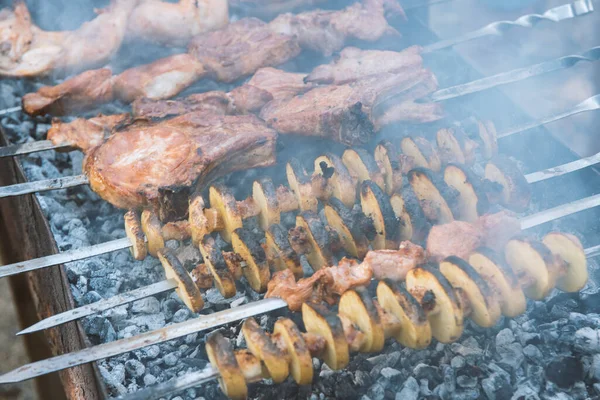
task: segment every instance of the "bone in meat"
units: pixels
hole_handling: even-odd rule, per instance
[[[125,125],[131,122],[131,116],[127,113],[107,116],[102,115],[89,119],[79,118],[67,123],[56,119],[52,121],[52,125],[47,134],[47,139],[56,145],[65,145],[85,151],[102,143],[112,132],[119,125]]]
[[[84,170],[90,181],[91,188],[107,201],[120,208],[131,209],[149,208],[157,211],[163,221],[180,219],[187,214],[187,198],[192,190],[219,176],[238,170],[269,166],[275,164],[275,147],[277,134],[254,116],[220,116],[207,113],[190,113],[175,118],[146,126],[134,126],[115,133],[107,141],[88,152],[84,161]]]

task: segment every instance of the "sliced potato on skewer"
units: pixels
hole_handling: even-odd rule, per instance
[[[582,244],[575,235],[557,232],[552,232],[543,237],[543,242],[553,254],[565,262],[565,270],[563,275],[558,278],[556,283],[558,288],[566,292],[576,292],[582,289],[586,285],[588,277],[587,260]]]
[[[426,217],[430,222],[438,224],[444,224],[454,221],[453,208],[457,202],[458,192],[436,176],[431,170],[424,168],[416,168],[408,172],[408,179]]]
[[[254,318],[250,317],[245,320],[242,325],[242,332],[246,341],[248,349],[251,353],[263,362],[271,378],[276,383],[280,383],[286,380],[289,373],[288,362],[281,352],[274,344],[271,339],[263,329],[259,325]]]
[[[243,226],[242,217],[237,206],[237,202],[230,189],[222,185],[210,186],[209,193],[209,197],[211,208],[215,209],[221,217],[225,228],[220,232],[223,239],[230,244],[231,240],[231,234],[234,230]]]
[[[280,224],[274,224],[265,232],[266,238],[265,247],[265,251],[268,260],[275,270],[281,271],[279,270],[289,269],[293,271],[295,277],[298,279],[302,278],[304,274],[298,254],[294,252],[288,241],[288,232],[283,229]]]
[[[401,142],[400,145],[402,153],[413,158],[415,164],[414,165],[418,167],[427,168],[433,171],[440,171],[441,167],[441,161],[437,152],[430,142],[421,137],[404,137]]]
[[[450,163],[465,164],[471,164],[475,159],[475,150],[478,146],[476,142],[470,139],[465,133],[460,126],[453,128],[441,129],[437,132],[436,137],[437,144],[442,161],[446,164]]]
[[[500,201],[502,205],[514,211],[519,212],[525,211],[529,204],[531,199],[531,188],[524,175],[514,161],[503,155],[499,155],[488,161],[485,167],[485,178],[490,181],[499,184],[501,187]]]
[[[545,245],[535,240],[522,237],[512,239],[506,244],[505,251],[505,257],[508,264],[515,273],[524,289],[524,292],[527,297],[534,300],[540,300],[547,296],[552,288],[550,276],[547,263],[553,263],[554,260],[551,252]]]
[[[430,229],[431,225],[425,216],[418,200],[411,186],[407,185],[401,193],[395,192],[390,198],[390,203],[399,222],[399,227],[400,231],[399,236],[399,241],[409,240],[415,243],[423,243],[426,239]]]
[[[321,269],[322,267],[331,265],[333,261],[330,246],[329,234],[317,214],[313,212],[304,212],[296,217],[296,227],[303,228],[307,238],[309,240],[311,249],[306,255],[308,262],[315,271]]]
[[[223,336],[218,330],[207,335],[205,348],[211,365],[218,371],[220,375],[218,379],[221,389],[226,396],[233,400],[246,400],[248,392],[244,375],[240,368],[233,350],[230,341]]]
[[[496,129],[494,125],[491,121],[477,121],[478,125],[478,129],[479,137],[483,145],[482,148],[485,159],[490,159],[498,154],[497,134]]]
[[[285,343],[290,360],[289,369],[293,378],[298,385],[307,385],[312,383],[313,375],[313,370],[312,357],[308,349],[301,333],[295,323],[288,318],[280,318],[275,324],[273,332],[274,335],[280,335]]]
[[[475,222],[478,217],[486,213],[489,208],[489,202],[486,194],[482,188],[480,183],[480,179],[464,166],[453,164],[449,164],[444,170],[444,182],[459,192],[457,208],[458,214],[457,219],[470,222]]]
[[[361,186],[360,198],[361,200],[361,207],[365,215],[372,219],[376,230],[376,236],[372,243],[374,250],[385,249],[394,249],[399,245],[400,222],[397,218],[391,205],[389,197],[372,181],[364,181]]]
[[[142,230],[145,235],[147,239],[148,253],[157,258],[158,249],[159,250],[165,247],[165,242],[162,236],[162,226],[156,214],[149,210],[144,210],[141,215],[141,222]]]
[[[178,283],[178,287],[175,289],[179,297],[190,310],[195,313],[199,312],[203,308],[204,304],[200,291],[194,282],[191,276],[183,266],[172,250],[165,248],[158,251],[158,257],[165,272],[166,279],[173,279]]]
[[[330,196],[326,198],[335,197],[341,200],[349,208],[353,206],[356,196],[356,185],[345,165],[339,157],[330,153],[328,153],[317,158],[314,162],[314,174],[323,176],[326,180],[331,189]]]
[[[256,234],[245,228],[237,228],[232,235],[232,245],[235,252],[245,261],[246,265],[243,269],[243,273],[253,290],[259,293],[265,292],[271,275],[265,252]]]
[[[420,266],[409,271],[406,278],[406,285],[407,289],[419,302],[424,309],[430,322],[432,335],[439,341],[443,343],[449,343],[455,341],[461,336],[463,329],[463,311],[459,301],[451,285],[441,272],[435,267],[431,265]]]
[[[431,342],[432,337],[430,324],[424,311],[420,304],[408,291],[398,284],[391,281],[387,280],[378,282],[377,291],[377,300],[383,309],[387,312],[395,316],[401,323],[401,329],[395,334],[394,338],[402,345],[409,348],[416,349],[426,348]]]
[[[448,280],[454,288],[462,291],[468,300],[471,312],[470,317],[475,323],[482,327],[490,327],[495,325],[501,315],[501,312],[499,300],[495,294],[489,287],[486,281],[479,275],[475,269],[464,260],[455,256],[449,256],[440,263],[440,271]]]
[[[341,296],[338,309],[340,314],[344,315],[352,321],[360,330],[365,336],[365,340],[359,350],[361,352],[378,352],[383,349],[385,340],[384,331],[377,310],[373,304],[373,300],[369,295],[366,289],[357,288],[357,289],[347,291]]]
[[[299,205],[300,211],[316,211],[317,209],[318,200],[313,191],[311,179],[302,165],[297,159],[293,158],[286,165],[286,175],[289,185],[296,197]]]
[[[260,213],[258,217],[260,228],[266,231],[271,225],[280,223],[280,209],[278,201],[276,189],[271,179],[269,178],[263,178],[253,182],[253,186],[252,197],[254,201],[258,206],[260,210]]]
[[[221,250],[212,237],[206,236],[202,241],[199,246],[200,251],[205,263],[208,267],[213,277],[215,286],[224,298],[234,297],[237,291],[235,283],[235,278],[228,267],[222,254]]]
[[[525,296],[516,276],[512,270],[501,260],[500,256],[491,249],[483,247],[478,249],[470,255],[468,262],[499,296],[502,314],[508,317],[515,317],[524,313],[526,309],[526,301]]]
[[[325,218],[327,219],[328,226],[338,234],[343,248],[350,256],[361,259],[364,258],[369,246],[369,242],[361,227],[352,215],[352,211],[345,207],[345,206],[338,198],[331,198],[324,207]]]
[[[384,173],[385,189],[387,194],[389,195],[402,188],[403,179],[402,176],[402,167],[400,163],[400,156],[395,147],[390,141],[382,140],[376,147],[374,153],[375,160],[379,167]]]
[[[385,184],[383,175],[373,156],[364,149],[360,148],[351,148],[345,150],[342,156],[342,160],[353,178],[359,184],[366,180],[370,180],[376,183],[381,189],[385,190]]]
[[[310,303],[304,303],[302,306],[302,318],[307,332],[317,334],[324,338],[327,344],[323,356],[323,360],[331,369],[336,370],[342,369],[346,367],[349,361],[349,350],[342,324],[337,314],[322,305],[318,305]]]
[[[143,232],[140,218],[136,211],[130,209],[124,216],[124,223],[126,235],[131,243],[130,251],[134,259],[139,260],[143,260],[146,258],[148,251],[145,239],[146,239]]]

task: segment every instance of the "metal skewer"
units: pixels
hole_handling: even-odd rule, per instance
[[[428,53],[486,36],[494,35],[499,36],[514,27],[532,28],[542,21],[558,22],[569,19],[592,13],[594,9],[592,0],[580,0],[570,3],[555,7],[548,10],[542,14],[530,14],[524,15],[513,21],[501,21],[493,22],[481,28],[457,37],[441,41],[424,47],[423,52]]]
[[[170,280],[166,280],[157,283],[99,301],[54,315],[40,321],[17,333],[17,335],[28,334],[41,330],[50,328],[125,304],[169,290],[177,287],[177,283]],[[525,230],[562,217],[600,205],[600,194],[599,194],[530,215],[521,219],[521,229]]]
[[[238,307],[182,322],[132,337],[114,341],[74,352],[27,364],[0,376],[0,384],[19,382],[64,369],[110,357],[174,339],[193,333],[214,328],[253,316],[288,307],[287,303],[280,299],[268,298]],[[562,217],[600,205],[600,194],[537,213],[523,220],[522,228],[527,229],[549,221],[553,219]],[[594,248],[585,252],[589,256],[597,255]]]
[[[441,41],[424,47],[422,53],[430,53],[437,50],[454,46],[454,45],[489,35],[500,35],[514,26],[518,26],[527,28],[531,28],[541,21],[548,21],[559,22],[568,19],[586,15],[594,11],[592,0],[578,0],[573,2],[552,8],[541,14],[529,14],[522,16],[514,21],[497,21],[477,30],[455,38]],[[49,141],[46,140],[38,142],[31,142],[23,144],[7,146],[0,149],[0,158],[28,154],[40,151],[71,147],[67,145],[54,145]],[[423,3],[418,3],[405,8],[405,10],[449,2],[454,0],[430,0]],[[2,110],[0,110],[0,116],[12,112],[21,111],[21,107],[15,107]]]

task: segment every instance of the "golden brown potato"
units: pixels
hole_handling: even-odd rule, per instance
[[[454,216],[453,212],[457,203],[458,197],[458,192],[454,189],[450,187],[442,180],[437,177],[431,170],[424,168],[416,168],[408,172],[408,180],[415,194],[418,199],[424,214],[429,221],[436,224],[444,224],[454,221]]]
[[[376,233],[375,239],[371,242],[375,250],[388,249],[396,249],[399,243],[400,231],[400,222],[397,218],[391,205],[389,197],[372,181],[364,181],[361,186],[360,195],[361,203],[361,207],[365,215],[373,220]]]
[[[159,250],[165,247],[165,242],[162,236],[161,224],[159,220],[157,215],[149,210],[143,210],[141,217],[141,223],[142,229],[148,241],[148,251],[152,256],[157,257],[158,250]]]
[[[342,156],[342,161],[347,168],[357,185],[366,180],[370,180],[374,182],[383,190],[385,190],[385,183],[383,174],[372,155],[368,153],[365,149],[359,148],[350,148],[345,150]]]
[[[499,155],[488,161],[485,167],[485,178],[490,181],[499,184],[501,187],[500,201],[502,205],[516,212],[522,212],[526,210],[531,200],[531,188],[524,175],[514,161],[503,155]]]
[[[265,252],[261,245],[258,237],[252,232],[245,228],[237,228],[232,235],[232,244],[234,251],[246,262],[246,268],[243,269],[243,273],[252,289],[258,293],[266,292],[268,283],[271,275]]]
[[[226,263],[220,248],[218,246],[212,237],[206,236],[202,241],[199,247],[201,254],[213,277],[215,285],[223,297],[228,298],[233,297],[237,291],[234,278]]]
[[[335,197],[341,200],[347,207],[351,208],[355,202],[356,194],[356,185],[345,165],[339,157],[330,152],[315,159],[314,164],[314,175],[324,177],[330,189],[328,191],[329,195],[321,200],[327,200],[331,197]]]
[[[244,375],[241,370],[229,340],[224,337],[218,330],[207,335],[205,348],[212,367],[216,369],[219,373],[219,382],[221,389],[226,396],[233,400],[245,400],[247,397],[247,387]]]
[[[144,260],[148,253],[145,236],[143,232],[140,218],[136,211],[130,209],[124,216],[124,222],[126,235],[131,243],[130,251],[135,260]]]
[[[444,180],[448,186],[459,192],[458,201],[456,207],[458,214],[454,216],[458,219],[469,222],[475,222],[479,216],[485,214],[489,209],[489,203],[487,195],[483,189],[480,178],[463,165],[449,164],[444,170]]]
[[[436,172],[441,170],[441,161],[437,152],[430,142],[421,137],[406,137],[401,140],[400,146],[403,154],[412,157],[415,166],[418,167],[427,168]]]
[[[222,185],[216,185],[209,188],[209,198],[211,207],[217,211],[223,222],[224,228],[220,233],[224,240],[229,243],[231,242],[231,234],[234,230],[243,226],[242,216],[237,206],[237,202],[230,189]]]
[[[300,211],[317,211],[318,198],[313,191],[312,182],[305,169],[297,159],[291,159],[286,165],[286,174],[289,186],[294,193],[297,199],[299,205]]]
[[[271,226],[266,232],[265,251],[268,260],[275,270],[280,271],[286,269],[293,271],[295,277],[298,279],[302,278],[304,274],[298,254],[294,252],[288,241],[288,233],[278,224]]]
[[[324,338],[327,344],[323,357],[323,361],[333,370],[337,370],[345,368],[349,361],[349,350],[342,324],[337,314],[331,311],[324,306],[305,302],[302,306],[302,318],[307,332],[317,334]]]
[[[247,318],[242,325],[242,331],[249,351],[255,356],[263,362],[272,380],[276,383],[280,383],[287,379],[289,373],[288,362],[281,352],[274,344],[271,339],[255,320],[254,318]]]
[[[344,204],[338,198],[331,198],[324,207],[324,211],[328,226],[335,231],[340,239],[343,248],[350,256],[361,259],[364,257],[369,247],[369,241],[363,230],[364,228],[360,222]]]
[[[582,244],[576,236],[558,232],[552,232],[543,237],[543,242],[552,253],[564,261],[566,269],[556,282],[559,289],[568,292],[576,292],[582,289],[586,285],[588,277],[587,260]]]
[[[296,217],[296,227],[303,228],[310,245],[310,251],[305,255],[312,268],[316,271],[323,267],[332,265],[333,261],[332,257],[330,239],[329,234],[325,227],[316,213],[312,212],[303,212]]]
[[[524,289],[525,295],[534,300],[540,300],[546,297],[552,288],[548,265],[554,262],[552,254],[546,246],[535,240],[524,237],[518,237],[510,240],[505,247],[505,257],[508,264],[519,278]]]
[[[280,318],[274,325],[273,335],[280,335],[285,344],[290,360],[289,369],[292,376],[298,385],[307,385],[312,383],[313,375],[313,370],[312,357],[308,349],[301,333],[295,323],[291,320],[287,318]]]
[[[253,188],[252,197],[260,209],[260,213],[258,217],[259,223],[263,230],[267,230],[269,226],[280,223],[280,209],[276,190],[271,179],[269,178],[263,178],[253,182]]]
[[[401,189],[403,184],[402,167],[400,160],[400,155],[393,144],[389,141],[383,140],[375,147],[374,158],[380,169],[380,170],[384,172],[385,190],[387,194],[391,196],[395,192]]]
[[[373,300],[369,295],[366,289],[356,288],[356,289],[347,291],[341,296],[338,309],[340,314],[342,314],[351,320],[360,330],[365,335],[365,339],[359,350],[361,352],[378,352],[383,349],[385,340],[384,331],[377,310],[373,304]]]
[[[192,312],[197,313],[203,308],[204,303],[200,291],[190,275],[175,255],[171,249],[165,248],[158,251],[158,257],[165,272],[166,278],[175,280],[179,286],[175,289],[179,297]]]

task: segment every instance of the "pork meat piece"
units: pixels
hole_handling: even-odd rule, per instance
[[[175,118],[144,126],[133,125],[114,134],[102,144],[90,150],[84,161],[84,170],[90,181],[91,188],[103,198],[117,207],[128,209],[148,208],[158,213],[160,220],[166,222],[186,217],[188,197],[193,190],[201,187],[217,177],[238,170],[269,166],[275,163],[277,134],[254,116],[222,116],[199,112],[186,114]]]
[[[341,10],[331,11],[317,10],[296,14],[287,13],[280,15],[269,24],[274,31],[297,38],[298,42],[302,48],[312,50],[328,56],[342,49],[347,39],[357,39],[367,41],[375,41],[387,34],[398,35],[398,32],[389,25],[385,17],[386,9],[391,9],[398,14],[404,14],[398,3],[394,0],[385,1],[381,0],[363,0],[365,1],[353,4]]]
[[[272,101],[261,110],[260,116],[267,124],[283,134],[295,134],[307,136],[319,136],[340,142],[349,145],[363,145],[367,143],[375,132],[377,120],[375,111],[377,107],[391,97],[401,95],[403,91],[407,91],[431,75],[429,71],[422,69],[417,69],[401,75],[386,73],[348,84],[315,88],[303,94],[284,101]]]
[[[484,238],[484,245],[497,251],[502,252],[507,242],[512,238],[522,233],[520,222],[514,213],[506,210],[505,210],[492,214],[487,214],[479,217],[475,223],[475,225],[480,231]]]
[[[132,12],[128,22],[127,31],[127,39],[133,39],[144,40],[171,47],[185,47],[193,37],[201,33],[221,28],[229,23],[228,0],[180,0],[176,3],[159,0],[143,0]]]
[[[63,122],[57,119],[53,120],[51,127],[48,131],[46,138],[56,145],[67,145],[71,148],[75,148],[84,152],[104,142],[118,126],[127,125],[133,121],[129,113],[124,114],[110,115],[106,116],[102,115],[90,119],[80,118],[76,119],[70,122]]]
[[[307,74],[287,72],[279,69],[268,67],[264,68],[260,68],[244,86],[250,86],[267,92],[272,96],[271,100],[285,100],[307,91],[314,87],[314,85],[303,82]],[[247,110],[250,107],[242,107]],[[236,90],[235,88],[232,93]]]
[[[260,68],[279,65],[297,56],[300,52],[300,48],[296,40],[291,36],[277,32],[271,29],[269,25],[255,18],[243,18],[226,26],[222,29],[198,36],[192,39],[188,48],[189,53],[198,59],[204,66],[211,76],[220,81],[227,82],[232,82],[242,77],[252,74]]]
[[[124,38],[130,13],[137,4],[137,0],[113,0],[107,9],[99,11],[99,15],[94,19],[81,25],[77,30],[53,32],[42,30],[33,23],[24,2],[17,2],[13,11],[3,10],[0,14],[0,75],[12,77],[29,77],[53,74],[66,75],[100,66],[106,63],[118,50]]]
[[[379,280],[389,279],[396,282],[404,281],[407,273],[418,265],[424,263],[426,258],[425,250],[420,246],[414,244],[409,241],[403,241],[400,245],[398,250],[385,250],[369,251],[366,255],[363,263],[368,265],[372,269],[374,277]]]
[[[369,284],[373,276],[373,272],[370,265],[366,263],[360,263],[353,259],[343,258],[338,264],[338,265],[327,268],[323,268],[331,277],[332,283],[326,287],[327,291],[332,294],[340,296],[345,292],[353,288],[361,286],[365,286]]]
[[[422,68],[423,60],[420,54],[422,49],[418,46],[412,46],[402,51],[364,50],[354,47],[346,47],[337,55],[331,63],[317,66],[306,78],[306,82],[313,82],[321,84],[342,84],[352,82],[366,77],[383,73],[404,73],[406,70]]]
[[[232,106],[230,97],[227,92],[217,91],[212,91],[203,93],[193,94],[184,98],[173,100],[153,100],[143,97],[136,100],[132,103],[132,113],[135,118],[143,118],[158,119],[170,116],[181,115],[192,112],[209,112],[220,115],[232,114]]]
[[[449,256],[453,255],[465,259],[477,248],[485,243],[485,238],[481,231],[474,225],[470,223],[462,221],[454,221],[448,224],[436,225],[431,227],[426,243],[427,252],[430,258],[435,261],[440,261]]]
[[[106,68],[103,68],[84,72],[55,86],[43,86],[35,92],[26,94],[22,99],[22,106],[24,111],[31,116],[35,116],[48,114],[57,116],[69,114],[88,109],[97,104],[107,103],[113,100],[112,79],[112,71]]]
[[[331,283],[331,276],[325,272],[329,269],[327,267],[316,272],[311,277],[299,279],[297,282],[294,275],[290,269],[279,271],[273,274],[268,284],[267,289],[266,298],[281,298],[288,304],[288,308],[292,311],[300,311],[303,304],[310,301],[319,303],[323,300],[320,294],[321,288]]]

